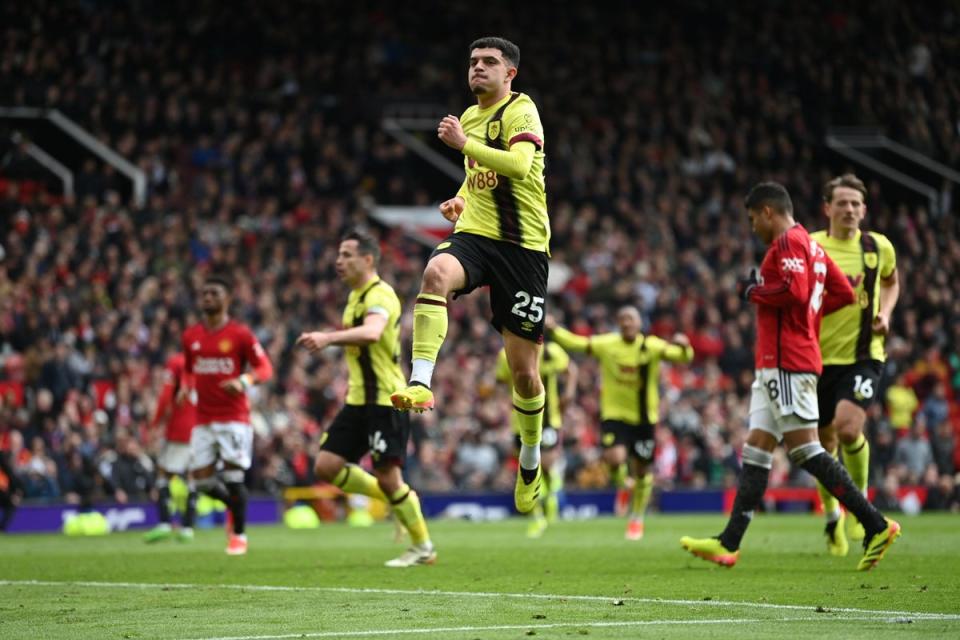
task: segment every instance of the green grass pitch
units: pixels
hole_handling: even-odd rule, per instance
[[[274,527],[251,528],[248,556],[226,557],[222,531],[200,531],[192,545],[169,542],[147,547],[137,532],[113,534],[104,538],[71,539],[58,535],[0,537],[0,638],[138,639],[399,638],[449,639],[540,638],[853,638],[960,638],[960,517],[951,514],[901,518],[905,533],[878,568],[868,573],[855,572],[859,546],[845,560],[827,556],[821,537],[822,520],[811,516],[759,515],[748,533],[738,566],[723,569],[687,555],[679,546],[680,535],[712,535],[722,527],[722,516],[653,516],[648,517],[646,539],[637,543],[623,540],[623,520],[611,519],[557,523],[539,540],[526,540],[524,519],[485,523],[431,521],[431,532],[439,551],[438,565],[400,570],[381,566],[404,548],[392,542],[392,526],[382,524],[362,530],[335,524],[304,532]]]

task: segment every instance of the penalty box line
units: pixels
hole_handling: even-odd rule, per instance
[[[611,596],[493,592],[450,591],[440,590],[333,587],[200,583],[149,583],[86,581],[4,580],[0,580],[0,586],[79,587],[102,588],[127,588],[171,590],[223,589],[236,591],[342,593],[381,595],[430,596],[469,598],[497,598],[597,602],[608,602],[621,601],[625,603],[672,605],[690,607],[721,607],[806,612],[816,611],[818,607],[814,605],[797,605],[719,600],[699,600]],[[960,620],[960,614],[837,607],[823,607],[824,611],[819,613],[832,613],[867,616],[877,619],[893,618],[904,618],[938,620]]]

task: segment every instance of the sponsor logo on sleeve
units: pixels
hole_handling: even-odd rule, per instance
[[[786,257],[781,259],[782,271],[798,273],[805,273],[805,261],[801,258],[790,258]]]

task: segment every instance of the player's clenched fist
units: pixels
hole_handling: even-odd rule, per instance
[[[438,138],[448,146],[457,150],[462,150],[467,140],[467,138],[457,117],[452,115],[448,115],[442,119],[438,126]]]
[[[455,196],[455,197],[441,203],[439,207],[440,211],[444,218],[455,224],[466,206],[463,198],[459,196]]]
[[[327,334],[323,332],[309,332],[300,335],[296,343],[298,346],[302,346],[314,353],[321,351],[330,344]]]

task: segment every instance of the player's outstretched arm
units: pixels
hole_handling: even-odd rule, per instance
[[[566,411],[566,408],[573,405],[575,401],[578,382],[579,368],[575,361],[569,360],[565,374],[565,379],[564,390],[560,398],[561,411]]]
[[[671,362],[683,363],[683,364],[691,362],[694,357],[694,350],[690,343],[689,338],[683,333],[676,333],[672,338],[670,343],[666,343],[664,346],[662,357]]]
[[[553,316],[548,315],[545,320],[545,328],[551,338],[564,349],[581,353],[591,353],[591,340],[589,338],[575,334],[557,324]]]
[[[334,345],[347,346],[366,346],[378,341],[382,335],[387,325],[387,317],[378,313],[368,313],[365,317],[362,325],[341,330],[310,332],[301,334],[296,344],[305,348],[314,353],[318,353],[328,346]]]

